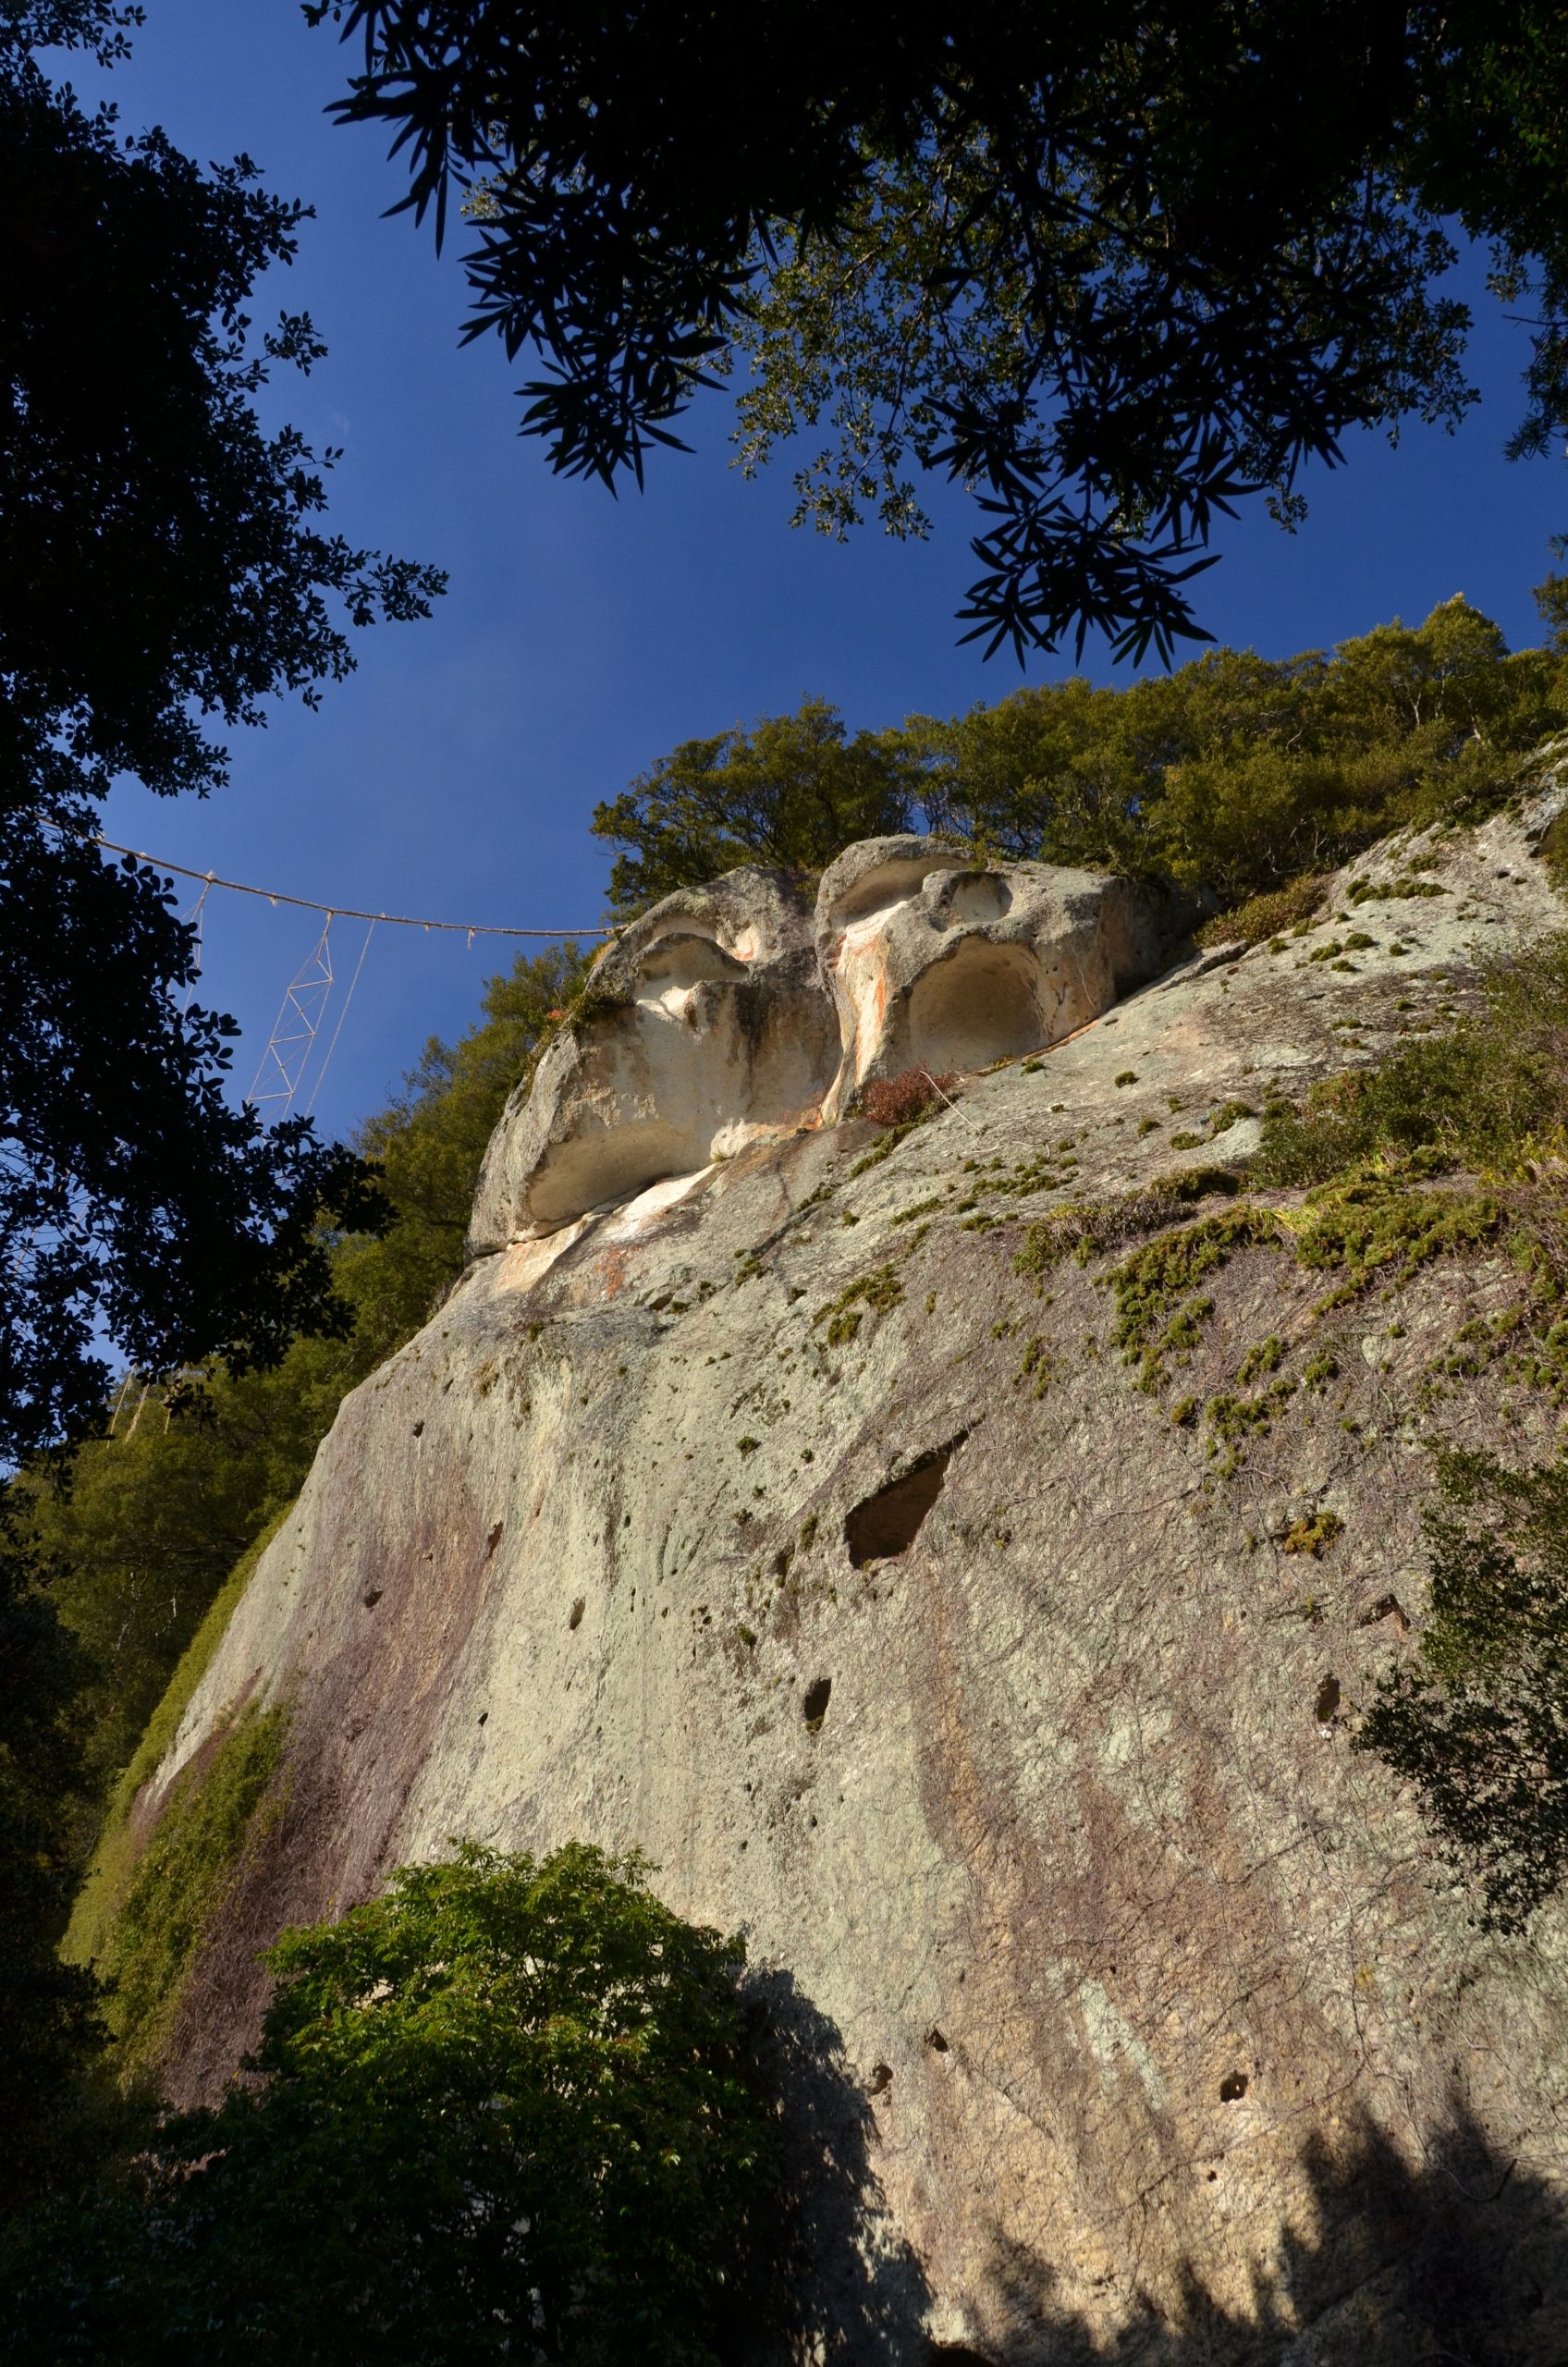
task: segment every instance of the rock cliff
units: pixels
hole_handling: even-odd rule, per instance
[[[1561,791],[1476,829],[1386,845],[1328,887],[1312,925],[1268,945],[1194,950],[1187,913],[1154,888],[1023,865],[974,868],[937,840],[878,840],[839,860],[810,912],[786,879],[746,872],[659,905],[612,950],[491,1146],[464,1279],[423,1332],[346,1403],[294,1513],[260,1564],[138,1815],[254,1700],[289,1710],[278,1807],[184,1999],[169,2073],[188,2097],[220,2085],[255,2030],[263,1990],[253,1954],[285,1922],[326,1915],[455,1834],[540,1850],[571,1836],[647,1852],[680,1912],[745,1932],[780,2054],[801,2201],[793,2272],[799,2355],[861,2360],[1288,2359],[1298,2363],[1568,2358],[1561,2211],[1568,2063],[1561,1917],[1550,1910],[1525,1941],[1485,1936],[1387,1770],[1349,1746],[1357,1707],[1422,1613],[1427,1435],[1539,1451],[1558,1417],[1485,1370],[1432,1383],[1460,1322],[1507,1309],[1522,1287],[1495,1229],[1452,1227],[1437,1250],[1326,1275],[1305,1257],[1302,1195],[1247,1184],[1261,1109],[1462,1006],[1477,962],[1564,918],[1535,849]],[[900,1125],[852,1114],[877,1080],[931,1113]]]

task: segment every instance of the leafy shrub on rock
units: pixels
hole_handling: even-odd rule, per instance
[[[384,1896],[329,1924],[287,1933],[268,1959],[278,1981],[249,2084],[233,2086],[220,2109],[168,2120],[111,2192],[25,2226],[1,2267],[0,2345],[16,2362],[310,2361],[464,2362],[506,2358],[596,2367],[634,2359],[666,2367],[706,2367],[751,2227],[770,2192],[771,2116],[752,2077],[737,1977],[742,1944],[680,1920],[646,1889],[643,1863],[572,1844],[540,1862],[463,1845],[452,1861],[403,1869]]]

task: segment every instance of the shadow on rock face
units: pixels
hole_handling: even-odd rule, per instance
[[[1060,2279],[1051,2263],[998,2239],[984,2303],[989,2327],[965,2346],[933,2345],[913,2355],[930,2367],[1103,2367],[1108,2361],[1140,2367],[1568,2367],[1568,2208],[1562,2194],[1491,2149],[1470,2121],[1457,2114],[1421,2167],[1413,2168],[1369,2126],[1334,2156],[1317,2140],[1304,2152],[1316,2224],[1281,2232],[1271,2263],[1256,2270],[1253,2305],[1240,2312],[1219,2305],[1196,2275],[1188,2274],[1177,2308],[1158,2310],[1136,2289],[1136,2226],[1129,2211],[1127,2283],[1132,2297],[1119,2331],[1108,2340],[1056,2299]],[[1237,2247],[1252,2250],[1261,2230],[1238,2228]]]
[[[839,2029],[802,1994],[788,1971],[758,1971],[745,1984],[758,2021],[757,2054],[778,2107],[784,2207],[755,2267],[752,2291],[739,2298],[735,2325],[722,2353],[726,2367],[787,2367],[802,2361],[842,2361],[844,2367],[908,2367],[925,2357],[925,2321],[930,2297],[918,2261],[890,2225],[872,2157],[876,2130],[874,2104],[852,2073]]]
[[[1332,2151],[1317,2138],[1303,2151],[1310,2223],[1273,2232],[1250,2220],[1236,2227],[1237,2250],[1257,2259],[1249,2307],[1219,2303],[1195,2271],[1182,2277],[1178,2300],[1158,2307],[1138,2287],[1138,2213],[1129,2197],[1124,2246],[1105,2306],[1091,2317],[1061,2300],[1065,2266],[994,2233],[992,2255],[972,2294],[934,2294],[920,2259],[888,2219],[874,2159],[877,2130],[873,2096],[855,2079],[839,2030],[781,1970],[750,1977],[764,2074],[778,2100],[786,2201],[722,2349],[725,2367],[794,2367],[806,2361],[865,2367],[1568,2367],[1568,2204],[1562,2194],[1493,2149],[1462,2112],[1415,2167],[1370,2124]]]

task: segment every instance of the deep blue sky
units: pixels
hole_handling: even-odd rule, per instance
[[[433,622],[361,635],[359,672],[312,715],[293,706],[234,744],[232,787],[206,803],[168,804],[130,788],[112,800],[110,835],[179,861],[328,901],[434,916],[555,927],[598,919],[609,853],[586,831],[591,807],[680,740],[826,694],[855,726],[958,709],[1016,686],[1016,668],[957,646],[953,612],[967,579],[967,504],[946,499],[932,544],[894,545],[872,528],[846,547],[790,529],[788,467],[749,485],[730,468],[723,402],[695,422],[701,450],[656,461],[644,497],[552,480],[537,446],[516,437],[516,380],[498,345],[457,350],[465,293],[456,241],[438,264],[427,234],[381,213],[402,190],[374,133],[334,128],[322,114],[349,66],[329,32],[306,30],[296,0],[146,0],[149,22],[111,85],[128,129],[156,122],[204,161],[248,151],[275,190],[315,205],[296,267],[263,288],[256,315],[308,308],[332,350],[325,366],[283,386],[286,411],[315,442],[346,448],[333,480],[332,521],[355,541],[439,562],[451,583]],[[1528,587],[1546,570],[1545,537],[1568,524],[1568,491],[1558,465],[1504,463],[1501,448],[1517,412],[1521,340],[1482,295],[1471,369],[1487,399],[1456,436],[1410,430],[1399,448],[1360,437],[1343,472],[1307,482],[1313,516],[1292,540],[1257,515],[1233,530],[1202,592],[1204,620],[1223,639],[1279,655],[1356,634],[1398,614],[1412,621],[1460,589],[1501,621],[1514,646],[1536,637]],[[330,1130],[378,1105],[430,1033],[460,1032],[506,949],[399,931],[378,931],[318,1110]],[[214,894],[205,988],[247,1031],[236,1072],[247,1085],[284,986],[312,935],[308,916]],[[1084,669],[1108,681],[1118,672],[1091,649]],[[337,959],[352,961],[359,935],[343,926]],[[1035,664],[1036,678],[1072,670],[1066,660]]]

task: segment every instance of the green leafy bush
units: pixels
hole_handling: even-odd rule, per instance
[[[741,865],[756,864],[810,874],[823,869],[842,848],[857,840],[913,827],[916,762],[897,733],[848,732],[836,709],[821,699],[807,699],[795,715],[761,718],[752,726],[682,742],[616,799],[596,806],[591,827],[595,834],[620,847],[610,879],[610,907],[619,918],[636,914],[676,888],[702,884]]]
[[[1425,1515],[1430,1566],[1430,1607],[1418,1661],[1390,1669],[1354,1739],[1415,1786],[1425,1814],[1456,1864],[1479,1885],[1478,1919],[1484,1928],[1518,1932],[1568,1872],[1568,1459],[1513,1472],[1487,1453],[1448,1450],[1437,1460],[1441,1503]]]
[[[468,1846],[447,1863],[405,1868],[382,1897],[329,1924],[288,1933],[268,1958],[277,1983],[249,2084],[233,2086],[220,2108],[171,2120],[93,2203],[34,2221],[0,2261],[0,2338],[10,2361],[141,2367],[176,2360],[423,2367],[506,2359],[589,2366],[708,2367],[748,2243],[770,2200],[773,2116],[753,2077],[738,1977],[743,1946],[674,1916],[646,1888],[644,1865],[573,1844],[540,1862]]]
[[[901,728],[851,735],[825,702],[679,747],[594,815],[594,831],[620,849],[611,878],[612,909],[631,914],[663,894],[749,862],[817,872],[853,839],[917,827],[946,833],[1006,856],[1169,875],[1235,916],[1219,932],[1260,941],[1309,914],[1324,875],[1394,828],[1488,811],[1514,786],[1523,756],[1568,722],[1568,675],[1558,645],[1513,653],[1491,620],[1456,596],[1414,629],[1397,622],[1326,650],[1277,660],[1226,647],[1121,689],[1096,688],[1081,678],[1031,686],[953,718],[912,716]]]
[[[1447,1034],[1415,1039],[1384,1061],[1324,1081],[1297,1107],[1277,1100],[1266,1108],[1256,1172],[1283,1185],[1315,1184],[1346,1173],[1364,1162],[1393,1158],[1429,1174],[1452,1164],[1513,1176],[1561,1153],[1568,1125],[1568,934],[1540,939],[1483,976],[1483,1007]]]

